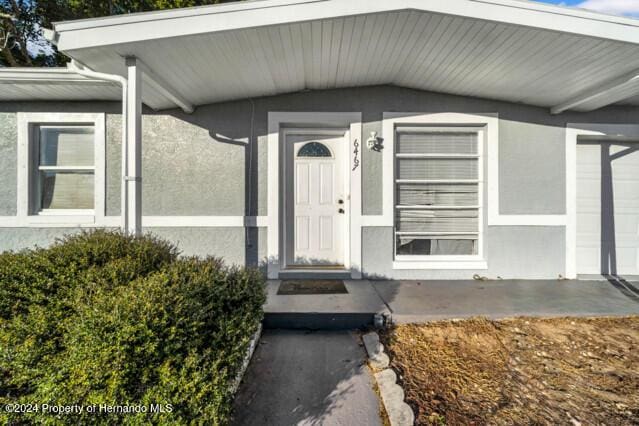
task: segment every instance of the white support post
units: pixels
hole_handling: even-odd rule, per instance
[[[124,177],[126,186],[126,200],[122,200],[127,204],[126,213],[126,231],[133,235],[140,235],[142,226],[141,221],[141,211],[142,184],[141,179],[142,163],[142,154],[141,150],[142,144],[141,120],[142,100],[142,80],[141,71],[138,65],[135,57],[127,57],[126,60],[128,79],[127,102],[127,120],[126,124],[128,145],[126,162],[127,166],[127,173]]]

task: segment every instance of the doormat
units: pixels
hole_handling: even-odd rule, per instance
[[[326,294],[347,294],[348,292],[342,280],[282,280],[278,289],[277,295],[303,295]]]

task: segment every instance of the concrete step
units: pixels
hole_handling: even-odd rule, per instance
[[[376,314],[389,316],[390,312],[371,284],[365,280],[357,281],[343,280],[348,293],[332,294],[307,294],[283,295],[277,294],[281,280],[269,280],[267,284],[267,302],[264,307],[265,315],[263,324],[265,328],[328,330],[340,330],[361,328],[372,325]]]
[[[266,312],[263,322],[263,326],[268,329],[297,329],[320,330],[346,330],[363,328],[368,327],[373,325],[374,317],[375,313],[312,313],[308,312],[304,313],[280,312]]]

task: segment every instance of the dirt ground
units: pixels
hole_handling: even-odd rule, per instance
[[[495,321],[479,318],[460,321],[441,321],[418,325],[400,325],[383,334],[382,339],[391,358],[391,366],[398,372],[409,403],[416,413],[416,424],[479,425],[487,424],[508,425],[534,424],[571,425],[639,425],[639,316],[620,318],[569,318],[547,319],[521,318]]]

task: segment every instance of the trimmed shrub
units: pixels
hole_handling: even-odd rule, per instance
[[[64,299],[64,295],[58,294],[84,285],[115,286],[128,284],[132,280],[150,273],[175,260],[178,254],[177,248],[167,242],[149,235],[134,238],[118,232],[99,230],[72,235],[61,239],[46,250],[41,248],[14,253],[9,252],[0,254],[0,318],[9,319],[19,315],[25,315],[32,306],[43,306]]]
[[[126,414],[87,414],[57,417],[38,414],[0,418],[0,420],[39,423],[138,424],[142,423],[171,424],[203,423],[222,424],[227,422],[231,404],[230,385],[240,366],[250,339],[262,318],[262,306],[265,300],[264,279],[258,271],[225,266],[219,259],[178,258],[175,247],[149,236],[134,238],[115,233],[96,232],[68,238],[49,249],[0,255],[0,279],[3,297],[11,296],[13,290],[21,295],[11,303],[3,302],[0,323],[1,402],[34,402],[69,405],[132,405],[171,404],[171,412]],[[35,281],[36,292],[28,291]]]

